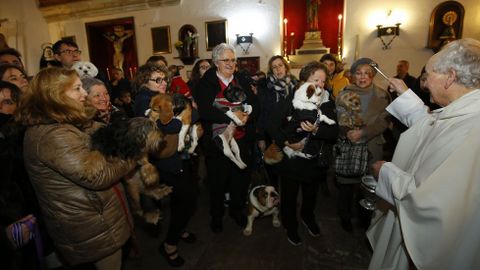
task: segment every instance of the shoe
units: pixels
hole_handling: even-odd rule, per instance
[[[159,248],[160,254],[166,259],[168,264],[172,267],[178,267],[182,266],[185,262],[183,258],[178,255],[173,259],[171,257],[177,254],[178,254],[178,249],[170,253],[167,253],[166,249],[165,251],[165,244],[162,244]]]
[[[180,239],[186,243],[191,244],[195,243],[197,240],[196,236],[193,233],[185,231],[181,236]],[[184,234],[187,233],[187,236],[185,237],[182,235]]]
[[[341,227],[342,227],[344,231],[348,232],[352,232],[353,231],[353,227],[351,222],[350,219],[345,218],[341,218]]]
[[[302,245],[302,241],[297,231],[287,231],[287,238],[290,243],[294,246],[298,246]]]
[[[214,233],[221,233],[223,230],[223,225],[222,218],[220,217],[212,217],[212,219],[210,225],[211,231]]]
[[[242,228],[246,228],[245,227],[247,224],[247,217],[243,214],[239,214],[241,215],[230,215],[234,220],[236,224]]]
[[[302,222],[306,227],[309,233],[312,237],[319,237],[320,235],[320,229],[317,223],[313,221],[308,223],[304,220],[302,218]]]

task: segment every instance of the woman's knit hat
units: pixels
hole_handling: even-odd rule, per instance
[[[359,66],[364,65],[368,65],[373,62],[375,62],[372,59],[368,58],[361,58],[359,59],[353,63],[350,70],[351,74],[354,74]],[[375,75],[376,71],[376,70],[372,68],[372,69]]]

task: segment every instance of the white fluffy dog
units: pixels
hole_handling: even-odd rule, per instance
[[[76,61],[72,67],[77,72],[81,79],[82,78],[87,77],[91,77],[93,78],[97,76],[98,74],[98,70],[96,66],[92,63],[87,61],[78,61],[77,63]]]

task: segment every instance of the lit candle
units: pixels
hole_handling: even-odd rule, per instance
[[[339,22],[338,25],[338,34],[340,37],[341,30],[342,20],[342,16],[343,18],[342,14],[339,14],[338,17]]]
[[[294,50],[293,46],[294,48],[294,43],[295,33],[293,32],[291,32],[290,37],[290,55],[293,55]]]
[[[283,20],[284,24],[284,38],[287,39],[287,25],[288,21],[286,18]]]

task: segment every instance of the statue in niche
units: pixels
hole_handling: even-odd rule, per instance
[[[441,47],[442,47],[446,44],[456,39],[456,35],[455,30],[452,25],[457,21],[458,16],[456,12],[452,11],[448,11],[443,15],[442,20],[442,21],[446,26],[439,37],[440,40],[442,40]]]
[[[113,61],[113,66],[122,70],[123,70],[124,57],[123,50],[123,44],[125,40],[133,36],[134,33],[133,30],[125,30],[124,26],[122,25],[118,25],[114,26],[114,32],[112,33],[110,32],[103,35],[108,39],[108,40],[112,42],[114,50]]]
[[[321,0],[307,0],[307,17],[308,31],[311,32],[318,31],[319,29],[318,13],[320,4],[321,4]]]

